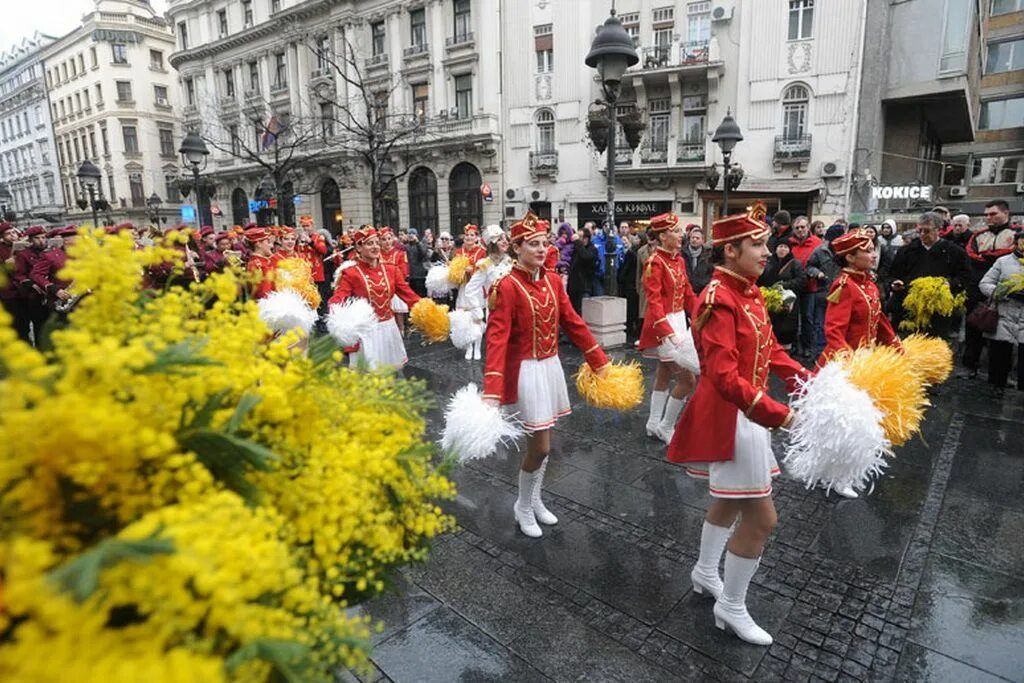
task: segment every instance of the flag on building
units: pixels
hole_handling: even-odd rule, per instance
[[[279,120],[277,116],[272,116],[266,126],[265,131],[262,137],[262,149],[266,150],[270,148],[286,130],[286,126]]]

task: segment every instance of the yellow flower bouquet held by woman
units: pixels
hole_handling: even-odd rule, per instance
[[[51,338],[51,349],[42,353],[18,341],[6,313],[0,310],[0,390],[5,402],[0,428],[0,681],[332,681],[335,669],[366,667],[370,623],[343,610],[383,590],[391,570],[426,556],[429,541],[453,524],[435,502],[453,496],[453,485],[431,465],[432,448],[424,439],[425,387],[384,374],[362,373],[339,367],[340,351],[330,338],[314,339],[306,353],[290,348],[302,334],[297,329],[274,337],[260,318],[257,303],[237,301],[239,278],[234,272],[214,274],[189,289],[143,290],[142,274],[148,266],[178,259],[178,251],[163,246],[136,250],[130,235],[83,234],[72,248],[65,275],[77,293],[91,290]]]

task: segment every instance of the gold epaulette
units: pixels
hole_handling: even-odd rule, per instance
[[[842,290],[848,279],[848,275],[844,272],[834,285],[832,290],[826,298],[829,303],[837,304],[841,298]]]
[[[476,269],[479,271],[485,271],[490,268],[492,264],[489,257],[484,259],[479,260],[476,264]]]
[[[693,323],[693,329],[698,332],[706,322],[710,315],[716,300],[717,290],[721,283],[720,280],[712,279],[705,290],[700,308],[700,312]]]
[[[654,254],[647,261],[644,267],[644,271],[643,276],[645,279],[649,277],[651,273],[654,261]]]
[[[497,296],[500,283],[510,274],[506,273],[497,279],[492,286],[488,298],[487,305],[489,311],[493,311],[496,309],[497,301]]]

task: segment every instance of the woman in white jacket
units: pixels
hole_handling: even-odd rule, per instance
[[[482,332],[485,325],[487,306],[487,298],[493,285],[500,279],[508,274],[512,267],[512,260],[508,253],[508,238],[498,225],[490,225],[485,228],[483,237],[487,253],[486,257],[477,262],[475,270],[465,288],[464,302],[460,307],[471,311]],[[466,359],[481,359],[482,333],[481,338],[466,349]]]
[[[998,394],[1006,385],[1013,359],[1013,346],[1017,346],[1017,388],[1024,391],[1024,290],[1006,294],[999,285],[1009,281],[1011,277],[1024,278],[1024,230],[1017,230],[1015,237],[1015,248],[1013,252],[998,258],[980,281],[979,288],[985,296],[995,300],[999,316],[998,324],[995,331],[984,335],[989,339],[989,357],[988,380]]]

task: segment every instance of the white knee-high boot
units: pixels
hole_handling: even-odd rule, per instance
[[[759,565],[760,558],[753,559],[741,557],[726,551],[724,582],[721,597],[717,600],[713,610],[716,626],[721,630],[729,629],[744,641],[757,645],[767,646],[772,644],[773,637],[757,625],[748,613],[745,603],[748,586]]]
[[[662,391],[654,390],[651,395],[650,404],[650,412],[646,427],[646,432],[648,436],[655,437],[659,436],[658,431],[665,408],[666,402],[669,395],[668,391]]]
[[[536,476],[533,490],[531,498],[531,505],[537,521],[542,524],[549,525],[553,525],[558,523],[558,518],[546,508],[541,498],[541,494],[545,472],[548,462],[548,458],[545,458],[540,468],[534,473]]]
[[[686,403],[687,398],[677,399],[669,395],[666,405],[663,417],[658,427],[657,434],[666,444],[671,441],[679,415]]]
[[[472,346],[473,350],[473,360],[480,360],[481,356],[482,338],[475,341]]]
[[[695,594],[709,594],[717,600],[721,596],[723,585],[718,569],[724,549],[732,533],[732,528],[716,526],[705,520],[702,529],[699,558],[691,573],[691,581]]]
[[[514,516],[522,533],[529,537],[537,538],[542,536],[542,531],[537,522],[532,503],[535,488],[543,472],[539,469],[533,472],[528,472],[524,470],[519,470],[519,486],[518,497],[514,505]]]

